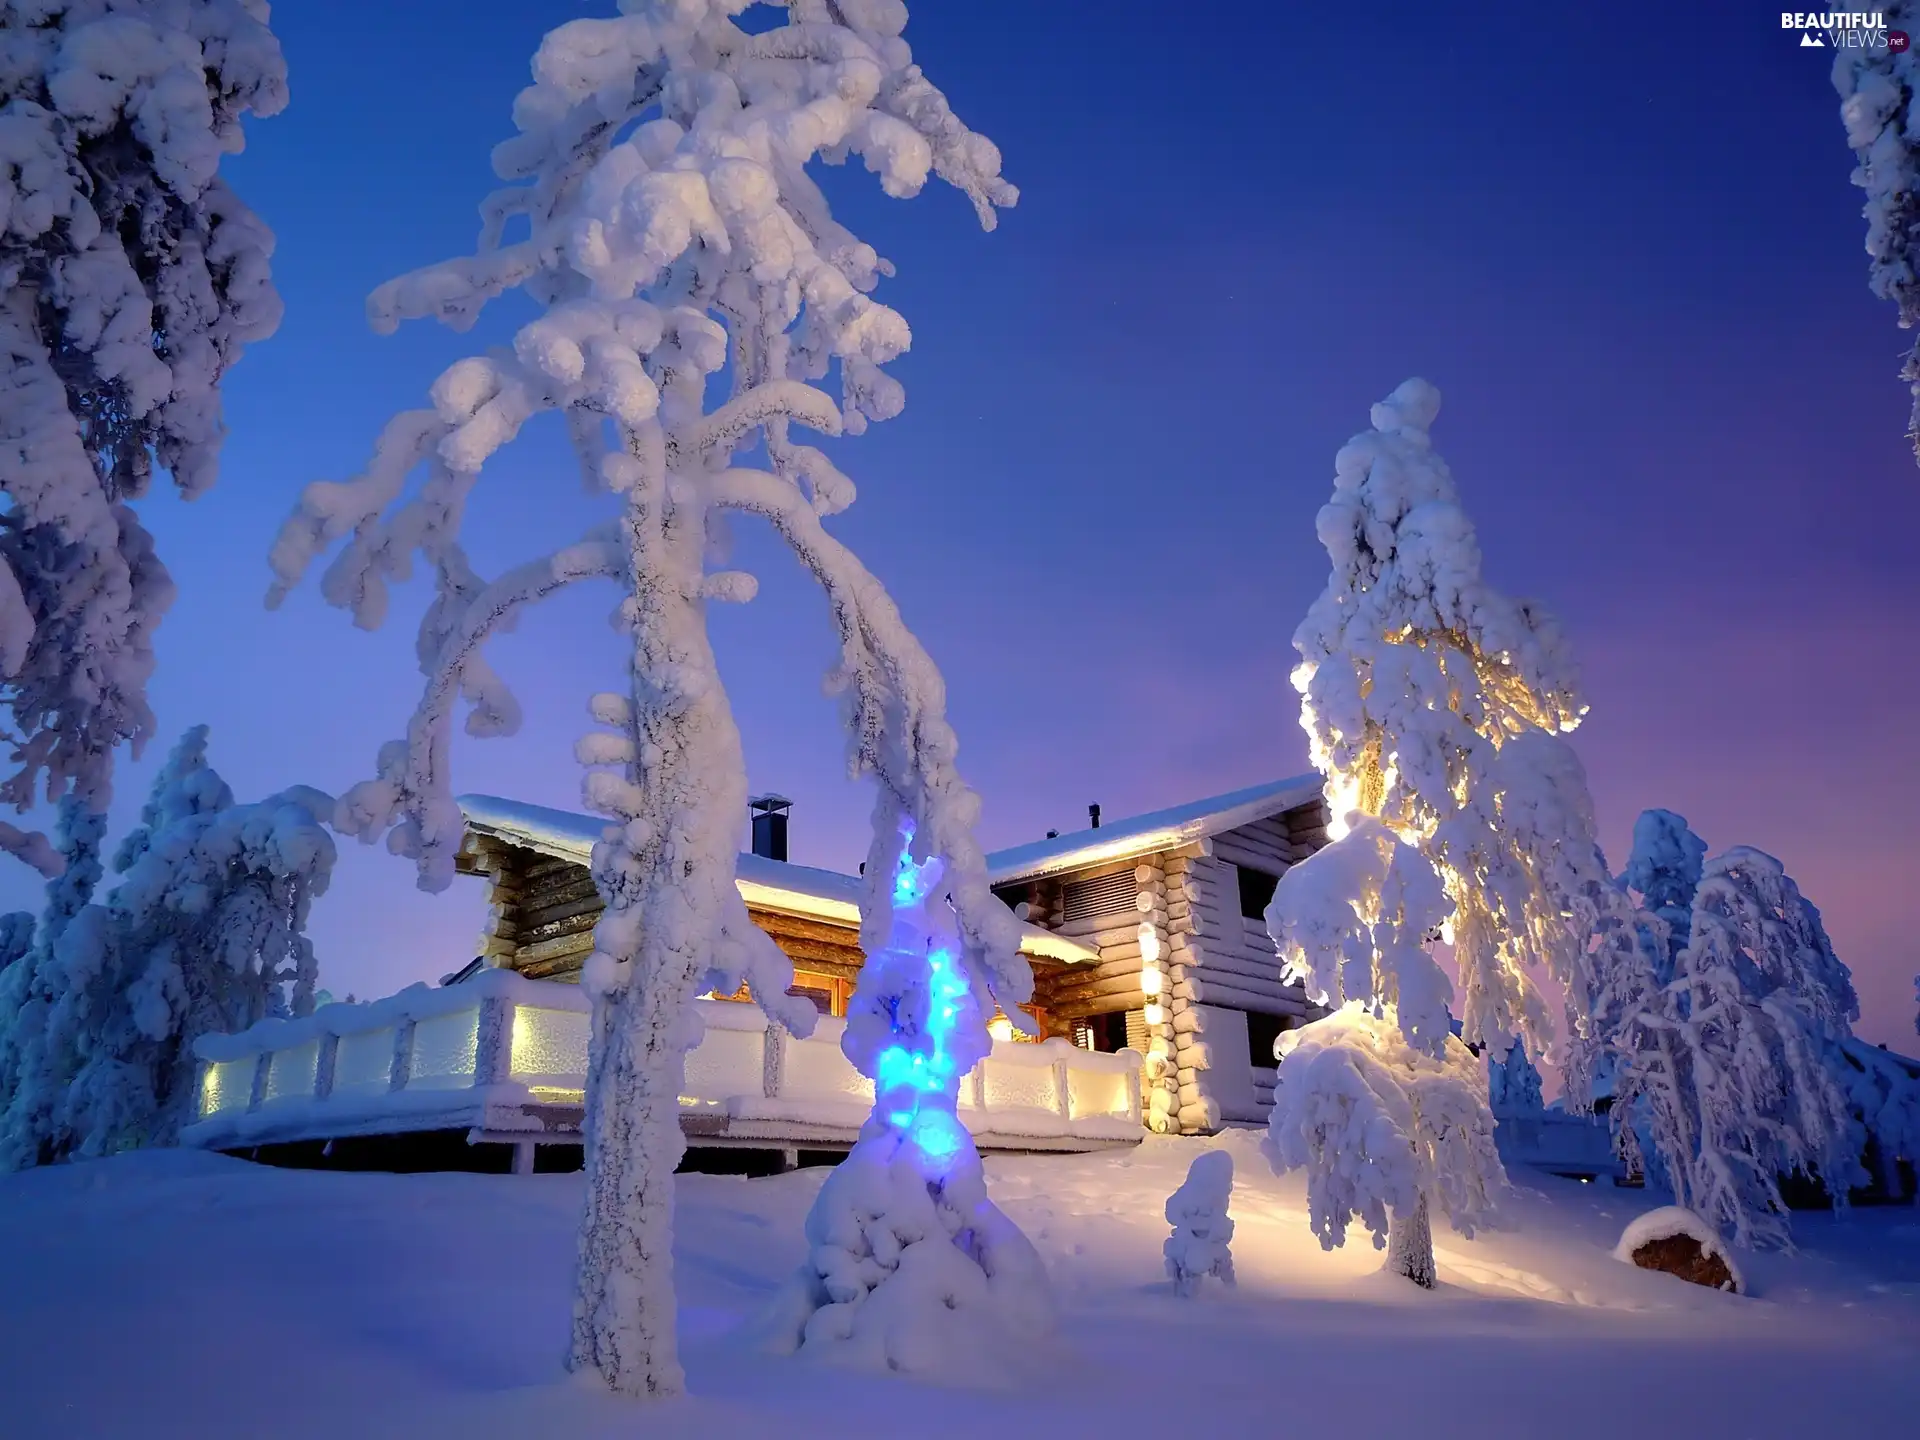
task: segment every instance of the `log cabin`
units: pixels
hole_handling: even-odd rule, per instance
[[[1096,805],[1088,828],[988,855],[990,882],[1021,920],[1021,950],[1036,974],[1031,1014],[1043,1038],[1060,1037],[1087,1051],[1131,1049],[1147,1057],[1143,1119],[1159,1132],[1206,1133],[1228,1124],[1262,1124],[1272,1104],[1274,1042],[1283,1030],[1318,1015],[1298,987],[1285,984],[1261,916],[1285,868],[1327,843],[1320,777],[1309,775],[1258,786],[1101,826]],[[494,967],[539,980],[577,981],[602,904],[586,868],[605,821],[476,794],[460,800],[468,827],[457,868],[489,884],[490,916],[476,959],[449,983]],[[825,1016],[843,1016],[864,957],[858,943],[861,881],[853,876],[787,862],[787,801],[766,795],[753,801],[754,852],[740,856],[736,880],[751,917],[795,963],[794,991],[810,997]],[[995,1038],[1011,1039],[1015,1027],[996,1016]]]
[[[1036,971],[1036,1008],[1049,1031],[1093,1050],[1132,1048],[1148,1056],[1145,1120],[1158,1132],[1207,1133],[1231,1124],[1263,1124],[1272,1108],[1276,1045],[1280,1033],[1322,1015],[1297,986],[1285,983],[1263,917],[1281,874],[1327,843],[1327,814],[1318,774],[1256,786],[1102,826],[1098,807],[1090,807],[1090,827],[988,855],[993,888],[1025,921],[1098,951],[1098,963]]]

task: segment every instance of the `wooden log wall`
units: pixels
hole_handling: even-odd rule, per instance
[[[1238,866],[1276,877],[1326,843],[1324,809],[1318,802],[1212,837],[1210,858],[1175,856],[1166,859],[1170,940],[1169,998],[1180,1130],[1216,1130],[1222,1119],[1219,1098],[1210,1092],[1205,1078],[1214,1061],[1204,1036],[1204,1012],[1194,1007],[1208,1006],[1308,1020],[1322,1013],[1310,1005],[1299,987],[1281,982],[1279,960],[1262,920],[1241,915]],[[1270,1104],[1271,1089],[1255,1093]]]

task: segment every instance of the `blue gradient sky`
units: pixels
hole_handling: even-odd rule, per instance
[[[1903,335],[1864,286],[1863,226],[1823,55],[1798,50],[1772,10],[1721,4],[1608,15],[1602,7],[1377,7],[1363,24],[1336,6],[918,0],[908,38],[969,121],[998,140],[1023,201],[989,237],[950,191],[892,203],[850,173],[843,214],[901,268],[884,294],[914,325],[906,414],[839,451],[863,496],[836,528],[884,579],[943,669],[990,848],[1081,825],[1090,800],[1114,817],[1304,769],[1288,640],[1327,569],[1311,529],[1338,447],[1401,378],[1424,374],[1447,395],[1436,437],[1477,520],[1492,580],[1560,611],[1582,661],[1593,717],[1577,736],[1616,863],[1640,808],[1679,809],[1716,849],[1743,842],[1777,853],[1820,907],[1862,990],[1865,1036],[1913,1049],[1918,783],[1912,756],[1920,480],[1904,442]],[[601,5],[282,0],[275,10],[295,97],[228,172],[277,232],[286,324],[232,374],[222,483],[191,508],[163,499],[147,509],[182,595],[159,635],[161,743],[121,773],[116,819],[128,821],[167,742],[191,722],[212,723],[215,761],[244,798],[299,780],[338,790],[365,775],[412,705],[418,586],[373,637],[303,592],[275,616],[261,610],[267,544],[301,483],[357,471],[381,423],[474,341],[428,328],[371,336],[361,302],[379,280],[470,247],[493,144],[543,30]],[[868,796],[844,780],[836,718],[818,683],[832,652],[823,604],[763,535],[742,528],[738,560],[762,574],[761,599],[714,619],[754,783],[795,797],[794,859],[848,869],[863,852]],[[528,711],[521,736],[459,749],[460,786],[576,809],[585,696],[620,683],[610,592],[552,602],[496,648]],[[464,962],[484,917],[477,881],[419,896],[405,863],[351,843],[313,928],[334,991],[383,992]],[[595,517],[550,433],[535,429],[483,481],[468,537],[488,569],[570,538]],[[32,903],[32,885],[9,867],[0,902]]]

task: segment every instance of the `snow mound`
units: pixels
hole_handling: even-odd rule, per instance
[[[1699,1245],[1704,1255],[1716,1258],[1725,1266],[1732,1278],[1732,1289],[1737,1293],[1748,1293],[1745,1279],[1718,1235],[1704,1219],[1694,1212],[1678,1206],[1665,1206],[1641,1215],[1627,1226],[1613,1252],[1614,1259],[1635,1265],[1634,1255],[1643,1247],[1660,1241],[1683,1237],[1693,1240]]]

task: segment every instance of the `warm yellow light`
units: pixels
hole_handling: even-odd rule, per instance
[[[995,1042],[1007,1042],[1012,1040],[1015,1032],[1012,1023],[1004,1014],[994,1017],[989,1023],[988,1028],[990,1036]]]
[[[1144,1019],[1149,1026],[1163,1024],[1166,1019],[1166,1009],[1158,1003],[1150,1003],[1144,1007]]]
[[[1142,970],[1141,987],[1143,993],[1149,996],[1157,996],[1162,993],[1164,985],[1164,977],[1160,971],[1154,968],[1146,968]]]

